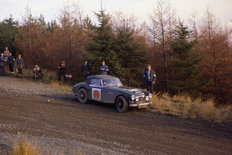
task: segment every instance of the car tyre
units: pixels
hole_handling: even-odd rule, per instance
[[[80,103],[86,103],[88,99],[88,95],[86,89],[82,88],[81,88],[78,90],[77,97]]]
[[[118,96],[120,97],[117,97],[116,102],[116,108],[118,112],[122,113],[127,111],[128,109],[128,102],[126,98],[122,96]]]

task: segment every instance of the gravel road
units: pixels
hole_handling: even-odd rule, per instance
[[[40,148],[40,153],[45,154],[53,152],[62,153],[71,155],[79,151],[86,154],[129,154],[133,155],[138,154],[157,154],[161,155],[166,154],[208,154],[212,155],[217,154],[232,154],[232,123],[220,124],[199,120],[185,119],[168,115],[139,110],[131,110],[126,113],[118,113],[113,105],[109,105],[91,102],[87,104],[78,103],[71,91],[65,91],[36,81],[32,81],[10,77],[0,77],[0,155],[12,148],[12,143],[23,137],[27,139]]]

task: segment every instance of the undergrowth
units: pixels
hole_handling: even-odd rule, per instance
[[[30,141],[25,138],[22,138],[18,141],[14,142],[14,144],[12,149],[13,150],[8,153],[10,155],[38,155],[42,153],[41,148],[37,145],[33,145]],[[46,155],[65,155],[63,154],[65,153],[61,152],[53,151],[55,152],[51,152]],[[74,151],[73,155],[85,155],[85,153],[84,153],[79,149],[76,150],[78,151]]]
[[[189,96],[185,95],[179,95],[171,96],[167,93],[161,94],[154,93],[152,99],[152,105],[154,109],[151,110],[154,111],[158,111],[164,114],[168,114],[181,116],[187,118],[198,118],[210,121],[222,123],[220,122],[232,122],[232,106],[230,105],[218,107],[215,106],[215,103],[213,99],[205,101],[203,101],[200,99],[191,99]]]

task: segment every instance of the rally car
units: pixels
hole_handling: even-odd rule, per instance
[[[151,104],[151,101],[152,95],[148,92],[141,89],[134,88],[128,87],[123,86],[119,78],[107,75],[94,75],[87,77],[86,81],[75,85],[72,90],[73,92],[81,103],[85,103],[89,100],[101,102],[106,103],[116,104],[116,108],[118,112],[125,112],[127,111],[129,107],[146,108]]]

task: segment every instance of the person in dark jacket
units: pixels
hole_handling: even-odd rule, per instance
[[[108,66],[106,65],[104,60],[103,59],[102,64],[99,69],[101,75],[107,75],[107,73],[109,70]]]
[[[67,70],[65,61],[62,61],[59,66],[58,69],[58,81],[61,81],[61,77],[65,78],[64,79],[64,83],[65,82],[67,81],[66,76]]]
[[[89,65],[87,60],[85,60],[84,63],[81,68],[82,73],[85,79],[90,75],[91,69]]]
[[[5,75],[5,66],[7,59],[4,55],[4,53],[1,53],[0,58],[0,75]]]
[[[24,76],[23,75],[24,61],[21,55],[22,54],[19,54],[16,60],[16,65],[15,63],[16,67],[16,72],[18,72],[18,76],[20,77]]]
[[[11,74],[14,74],[14,63],[15,59],[13,55],[12,57],[12,53],[10,52],[8,57],[9,69]]]
[[[149,65],[148,64],[147,69],[144,73],[144,82],[147,88],[147,92],[148,91],[151,93],[153,93],[153,85],[154,85],[156,80],[156,76],[155,71],[151,69],[151,65]]]

